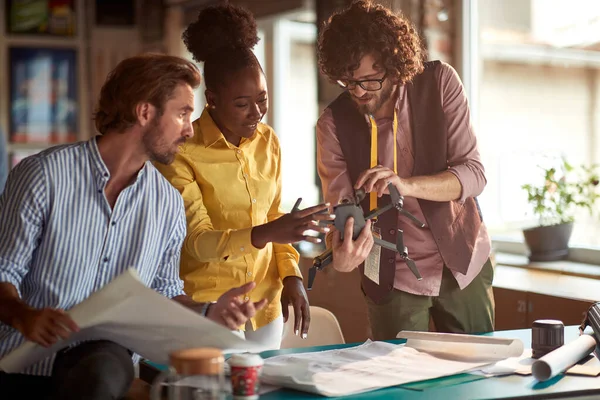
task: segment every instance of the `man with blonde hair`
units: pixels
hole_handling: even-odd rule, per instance
[[[171,163],[180,145],[194,135],[191,122],[194,100],[193,90],[200,85],[200,73],[192,63],[178,57],[149,54],[125,59],[113,70],[102,88],[95,119],[96,127],[101,135],[84,142],[55,147],[25,159],[11,172],[0,204],[0,358],[27,340],[47,347],[79,328],[64,310],[68,310],[104,286],[130,266],[134,266],[145,285],[231,329],[240,325],[266,304],[236,301],[238,296],[252,289],[252,284],[232,289],[213,304],[195,302],[184,294],[182,282],[179,277],[179,256],[186,229],[186,222],[182,198],[152,165],[151,161]],[[132,352],[116,343],[101,340],[85,342],[61,351],[17,374],[0,373],[0,386],[3,398],[41,398],[74,399],[118,399],[126,393],[133,379]]]

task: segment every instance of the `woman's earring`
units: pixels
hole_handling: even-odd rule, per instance
[[[210,107],[211,109],[215,109],[217,107],[215,105],[211,105]]]

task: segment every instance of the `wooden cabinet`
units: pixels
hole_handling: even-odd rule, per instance
[[[581,323],[589,307],[595,302],[591,301],[577,300],[546,295],[534,293],[528,293],[527,327],[531,327],[534,321],[540,319],[555,319],[560,320],[566,325],[577,325]]]
[[[496,310],[495,330],[506,330],[530,328],[535,320],[544,319],[554,319],[562,321],[566,325],[576,325],[580,324],[585,314],[594,301],[579,300],[528,292],[495,287],[494,291]]]
[[[521,329],[527,326],[527,293],[521,291],[502,288],[494,287],[495,311],[495,330],[504,330]]]
[[[496,330],[517,329],[531,328],[533,321],[540,319],[556,319],[561,321],[566,325],[577,325],[581,323],[584,315],[591,305],[600,299],[600,280],[594,278],[565,275],[559,272],[538,270],[500,265],[496,267],[496,272],[494,282],[494,292],[496,300]]]

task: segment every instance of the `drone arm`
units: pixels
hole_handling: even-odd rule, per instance
[[[311,291],[313,286],[316,275],[317,270],[321,270],[331,263],[333,259],[333,254],[332,249],[329,249],[324,252],[318,256],[314,258],[313,262],[313,266],[309,269],[309,273],[307,286],[307,290]]]
[[[407,217],[412,221],[418,226],[421,228],[424,228],[426,224],[407,211],[402,208],[398,209],[398,211],[403,215]]]
[[[383,248],[396,252],[398,251],[398,250],[395,245],[382,239],[374,237],[374,243],[382,247]]]
[[[333,258],[333,253],[332,249],[329,249],[324,252],[318,256],[314,258],[313,263],[313,267],[314,267],[320,270],[322,269],[332,262]]]
[[[382,207],[378,208],[377,208],[371,211],[365,216],[365,220],[367,220],[375,218],[387,211],[395,207],[394,206],[393,204],[388,204]]]

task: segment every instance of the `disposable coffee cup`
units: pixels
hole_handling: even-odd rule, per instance
[[[257,354],[244,353],[242,354],[234,354],[229,358],[228,362],[231,368],[231,376],[232,394],[235,399],[258,399],[260,387],[260,377],[264,360]]]

